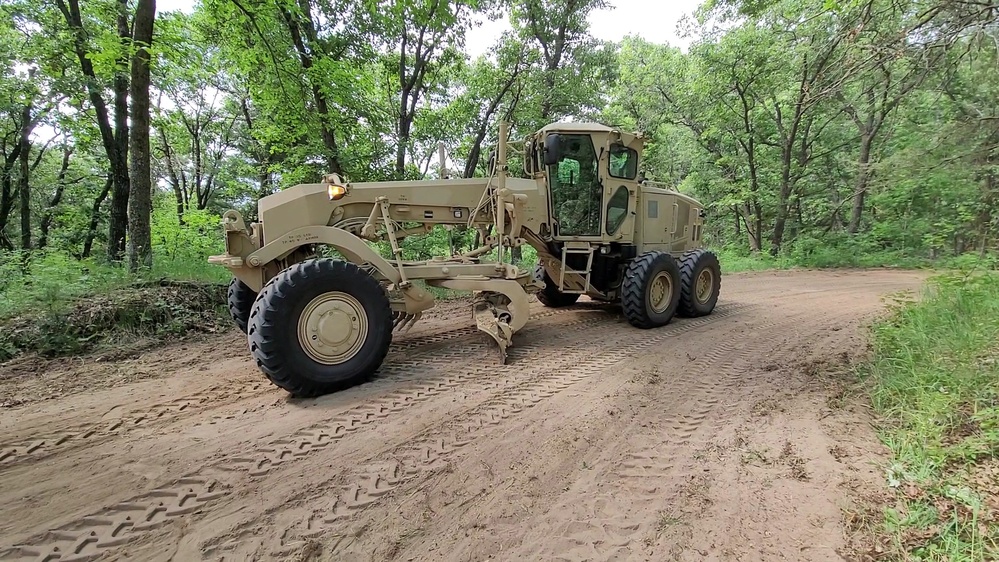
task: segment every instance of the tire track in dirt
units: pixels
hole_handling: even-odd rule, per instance
[[[470,455],[478,455],[479,462],[489,458],[489,453],[477,447],[472,452],[449,453],[447,469],[434,472],[432,465],[416,475],[384,463],[391,472],[380,476],[390,486],[395,486],[391,500],[379,502],[384,495],[376,497],[372,502],[338,518],[336,510],[320,510],[315,519],[301,525],[304,529],[301,534],[287,533],[292,538],[279,550],[270,551],[267,555],[290,555],[298,549],[322,544],[328,557],[330,548],[336,550],[336,544],[350,544],[353,550],[337,553],[343,559],[350,559],[351,555],[370,557],[376,554],[387,556],[384,544],[377,545],[368,538],[354,535],[361,530],[369,530],[376,526],[384,526],[386,531],[378,533],[382,539],[392,542],[402,540],[412,547],[402,552],[393,547],[387,550],[403,559],[416,555],[417,559],[437,550],[440,555],[447,553],[448,559],[483,559],[487,553],[494,555],[501,544],[494,544],[492,549],[481,548],[475,553],[455,549],[461,544],[475,543],[475,535],[482,532],[490,536],[522,536],[524,530],[538,529],[538,525],[522,521],[511,525],[508,533],[501,533],[501,529],[489,528],[482,520],[490,521],[490,517],[472,506],[489,505],[487,512],[506,504],[519,513],[518,505],[525,509],[524,504],[505,496],[498,505],[489,499],[491,495],[495,498],[500,489],[509,492],[509,487],[503,486],[490,493],[477,494],[479,484],[475,484],[470,496],[426,508],[428,518],[432,513],[432,519],[423,521],[417,513],[404,514],[400,505],[409,503],[409,499],[425,492],[431,494],[435,504],[440,504],[440,496],[444,490],[458,490],[463,488],[465,482],[473,481],[482,475],[471,470],[471,465],[477,464]],[[774,347],[774,342],[768,340],[762,341],[759,335],[748,339],[735,332],[749,330],[780,333],[793,330],[801,324],[808,327],[808,320],[815,317],[814,311],[803,306],[795,314],[781,313],[781,317],[761,319],[763,324],[751,319],[751,325],[744,320],[727,324],[714,335],[720,343],[718,347],[711,348],[687,368],[680,348],[679,364],[670,365],[670,360],[664,360],[665,366],[664,378],[669,377],[670,394],[682,394],[681,412],[673,416],[674,408],[669,400],[659,405],[671,413],[664,417],[668,424],[656,423],[654,431],[658,433],[667,425],[673,427],[687,443],[711,419],[712,412],[720,409],[719,405],[728,402],[727,397],[736,396],[742,382],[740,368],[752,363],[746,358],[754,358],[756,353],[765,352]],[[572,419],[571,405],[564,396],[560,401],[568,410],[549,405],[534,413],[520,416],[526,418],[513,427],[495,428],[495,435],[528,433],[533,420],[538,422],[563,414]],[[597,377],[582,393],[588,396],[608,396],[614,394],[616,389],[625,384],[619,377]],[[510,555],[502,559],[538,559],[542,557],[537,548],[539,544],[550,543],[563,518],[537,532],[546,533],[542,543],[535,543],[533,550],[522,552],[520,557]],[[608,524],[608,529],[597,541],[615,542],[631,541],[629,523],[615,528],[612,522]],[[258,543],[261,539],[259,530],[274,528],[276,521],[266,520],[257,525],[253,540]],[[573,510],[587,495],[577,495],[575,501],[557,510],[561,517]],[[567,526],[585,534],[587,517],[583,516]],[[600,442],[590,443],[589,450],[602,451],[620,448],[616,441],[608,443],[611,447],[602,447]],[[470,441],[480,443],[504,440],[477,433]],[[507,472],[507,477],[537,474],[521,466],[514,472]],[[370,477],[368,490],[384,494],[388,493],[379,485],[370,486]],[[562,483],[547,480],[548,489],[561,489]],[[602,494],[604,478],[600,478],[593,493]],[[297,511],[308,510],[308,498],[304,498]],[[728,371],[730,376],[719,380],[717,370]],[[504,524],[512,519],[508,511],[506,517],[499,520]],[[425,539],[399,539],[399,537],[419,537],[422,533]],[[385,458],[400,456],[399,451],[393,451]],[[447,545],[450,534],[458,544]],[[582,467],[594,464],[588,456]],[[613,366],[614,373],[620,373],[622,365]],[[277,530],[284,537],[285,526],[281,525]],[[237,548],[236,558],[247,553]],[[574,463],[567,459],[562,467],[570,466]],[[295,508],[295,502],[284,502],[291,508]],[[253,552],[254,556],[262,555],[263,550]],[[635,357],[629,364],[643,361]],[[487,480],[481,484],[483,488],[490,485]],[[611,369],[604,369],[601,374],[609,374]],[[621,431],[614,429],[613,434],[620,435]],[[718,365],[719,359],[725,359],[724,364]],[[839,316],[853,314],[847,311]],[[496,478],[488,468],[490,477]],[[290,519],[283,517],[286,524]],[[690,342],[699,339],[691,337]],[[401,480],[397,485],[393,480]],[[240,539],[234,538],[233,543]]]
[[[418,486],[467,444],[481,439],[539,403],[594,375],[605,372],[613,366],[676,334],[649,334],[635,339],[634,332],[625,330],[615,337],[602,332],[602,338],[613,340],[612,351],[572,365],[559,368],[544,378],[500,393],[481,405],[436,427],[423,431],[424,436],[416,441],[388,451],[356,468],[348,484],[342,488],[331,505],[303,523],[298,533],[282,532],[280,541],[295,543],[277,545],[270,555],[280,557],[291,555],[299,543],[334,532],[376,504],[389,493]],[[739,357],[756,350],[730,340],[705,355],[705,359],[694,372],[687,373],[687,379],[696,379],[696,374],[705,372],[720,359],[745,346]],[[793,321],[787,319],[772,322],[764,327],[785,325]],[[707,415],[698,413],[693,415],[698,425]],[[460,427],[451,431],[443,428],[456,425]],[[710,399],[716,405],[719,397]],[[726,363],[736,361],[730,357]]]
[[[494,391],[507,392],[512,388],[528,383],[535,377],[570,365],[578,361],[579,353],[594,352],[592,341],[583,341],[558,348],[553,352],[548,345],[540,345],[528,355],[528,347],[520,348],[522,355],[514,364],[501,367],[464,366],[463,372],[438,375],[428,381],[421,380],[411,389],[399,389],[330,419],[300,430],[288,438],[282,438],[256,450],[256,455],[227,458],[211,466],[219,469],[241,471],[253,476],[263,476],[276,467],[327,447],[355,430],[438,394],[460,388],[469,394]],[[591,331],[594,327],[608,323],[608,317],[584,318],[560,325],[560,330],[544,344],[570,341],[579,333]],[[695,329],[715,319],[721,319],[738,312],[747,306],[730,306],[709,317],[667,327],[671,333],[680,333]],[[426,361],[427,372],[436,372],[434,367],[453,365],[456,359],[473,359],[488,344],[482,344],[480,349],[469,349],[464,353],[438,357]],[[524,368],[519,365],[544,354],[545,362]],[[620,342],[604,340],[602,348],[613,347]],[[610,320],[610,328],[614,328],[615,320]],[[512,347],[510,356],[515,357]]]
[[[509,356],[515,364],[504,366],[474,366],[475,359],[486,353],[491,346],[490,342],[480,342],[458,351],[443,353],[418,361],[416,365],[388,365],[382,369],[393,383],[412,382],[412,385],[391,389],[390,393],[375,398],[327,420],[299,430],[284,438],[279,439],[242,456],[226,459],[212,466],[220,469],[246,472],[251,476],[258,477],[283,464],[306,456],[319,449],[323,449],[359,428],[403,411],[413,405],[440,394],[460,389],[467,393],[485,392],[508,385],[521,371],[518,365],[543,354],[549,358],[552,345],[572,338],[577,334],[614,320],[600,312],[590,317],[583,317],[560,324],[558,332],[518,348],[510,348]],[[571,361],[569,348],[560,348],[555,353],[565,361]],[[508,378],[496,378],[501,374],[506,374]],[[447,367],[454,369],[449,374]]]
[[[670,412],[657,419],[658,435],[666,434],[666,439],[649,448],[625,455],[626,460],[616,467],[613,460],[624,446],[609,447],[598,456],[594,466],[607,466],[606,476],[587,480],[583,487],[600,481],[599,490],[573,490],[571,504],[553,508],[561,520],[567,510],[578,509],[584,513],[561,527],[560,537],[547,537],[555,560],[608,560],[635,555],[633,545],[641,534],[661,526],[673,524],[669,514],[660,521],[636,520],[627,514],[634,513],[634,501],[628,505],[625,499],[644,498],[645,502],[661,504],[664,497],[681,496],[684,489],[707,485],[706,478],[689,459],[695,454],[694,442],[707,444],[719,430],[718,426],[706,427],[704,422],[720,409],[725,396],[737,403],[743,402],[744,388],[753,385],[754,378],[745,376],[760,354],[781,346],[758,334],[753,341],[734,346],[733,352],[710,379],[702,379]],[[826,329],[828,322],[855,316],[855,311],[848,308],[795,334],[800,340],[807,341]],[[798,321],[814,316],[809,311],[802,312],[753,327],[758,333],[781,327],[802,326]],[[779,362],[797,354],[799,350],[794,346],[770,358]],[[536,541],[525,547],[535,556]],[[550,528],[539,523],[528,527]],[[586,498],[579,504],[577,498]]]
[[[196,394],[153,405],[143,410],[127,414],[115,419],[99,423],[80,424],[62,432],[34,437],[8,444],[0,445],[0,471],[27,461],[39,460],[60,452],[90,445],[105,439],[120,436],[133,430],[159,424],[164,424],[186,415],[208,409],[219,402],[238,402],[261,394],[268,385],[266,381],[250,383],[248,388],[234,392],[229,392],[219,396],[211,393],[224,388],[222,385],[213,386]]]
[[[168,424],[185,416],[224,407],[262,395],[275,388],[261,376],[246,388],[235,392],[213,393],[225,387],[217,385],[190,395],[150,406],[109,421],[75,425],[57,433],[36,436],[0,445],[0,472],[28,461],[40,460],[56,454],[89,446],[126,434],[135,429]],[[440,354],[439,349],[447,345],[457,345],[469,340],[475,342],[462,347],[484,353],[488,342],[478,341],[481,333],[475,326],[459,328],[442,333],[403,339],[387,357],[386,362],[370,382],[399,377],[401,373],[413,375],[412,366],[423,356]],[[550,319],[573,312],[579,313],[579,309],[541,310],[530,320],[534,321],[518,334],[520,340],[550,325]],[[222,412],[205,423],[215,423],[250,412],[245,408],[236,408],[229,412]]]
[[[0,556],[19,556],[11,559],[36,558],[71,552],[76,556],[100,556],[106,551],[126,543],[154,527],[133,524],[138,513],[156,513],[157,525],[187,515],[187,509],[170,509],[170,498],[182,498],[184,508],[197,504],[196,510],[207,509],[207,504],[224,496],[233,487],[225,483],[227,473],[237,472],[252,475],[263,475],[281,464],[304,457],[315,451],[324,449],[350,432],[381,419],[419,401],[421,389],[413,389],[404,395],[382,399],[389,403],[378,406],[370,404],[357,408],[360,418],[335,419],[299,431],[296,437],[271,442],[279,447],[258,450],[263,456],[237,454],[205,467],[175,482],[116,505],[54,531],[13,546]],[[519,358],[514,364],[500,368],[469,368],[464,375],[468,383],[504,371],[516,381],[542,373],[542,382],[513,383],[516,389],[500,390],[500,394],[532,405],[566,387],[578,376],[589,376],[594,369],[591,365],[586,375],[572,375],[580,353],[599,353],[588,340],[574,345],[557,349],[559,359],[553,365],[548,354],[545,363],[526,369],[518,365],[529,357],[528,346],[520,347]],[[617,329],[618,337],[613,340],[602,338],[605,347],[618,346],[615,357],[628,352],[621,349],[638,350],[670,337],[720,321],[754,305],[739,303],[720,307],[710,316],[672,324],[652,332],[637,332],[629,327],[615,326],[619,321],[605,314],[601,318],[579,319],[573,330],[560,329],[553,334],[553,340],[570,339],[576,333],[598,324],[611,322],[609,330]],[[467,388],[467,383],[453,380],[451,374],[430,387],[422,386],[422,392],[438,393],[458,387]],[[487,410],[491,419],[480,422],[489,426],[509,416],[509,412],[501,406]],[[418,453],[437,457],[455,444],[442,441]],[[488,380],[479,382],[483,391],[493,390],[511,381]],[[454,356],[425,360],[430,366],[454,365]],[[643,345],[621,348],[618,344],[636,340],[649,342]],[[375,482],[374,494],[381,495],[380,487],[386,483],[384,479]],[[551,349],[539,347],[535,353],[551,354]],[[516,348],[511,348],[511,358],[515,358]]]

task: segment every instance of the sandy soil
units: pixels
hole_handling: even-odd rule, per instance
[[[488,337],[476,331],[468,308],[449,302],[396,343],[379,376],[367,384],[315,400],[292,400],[262,377],[248,359],[244,339],[232,333],[201,341],[183,342],[133,357],[97,357],[0,367],[0,390],[6,406],[0,410],[0,559],[75,560],[849,560],[849,517],[855,496],[881,484],[881,451],[860,398],[850,393],[850,365],[867,351],[862,327],[883,309],[884,295],[919,289],[921,274],[893,271],[756,273],[726,276],[716,313],[701,319],[678,319],[660,330],[631,329],[616,308],[586,303],[553,312],[533,303],[535,316],[519,336],[504,367]]]

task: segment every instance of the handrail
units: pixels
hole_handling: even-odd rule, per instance
[[[674,185],[663,182],[655,181],[646,179],[640,182],[640,184],[650,187],[668,190],[674,192],[678,192],[677,188]]]

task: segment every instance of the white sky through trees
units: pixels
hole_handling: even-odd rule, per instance
[[[681,34],[677,27],[683,17],[692,14],[703,0],[609,0],[613,8],[598,11],[590,14],[591,32],[597,39],[617,41],[628,35],[637,35],[649,41],[679,47],[685,51],[690,41]],[[473,58],[489,51],[493,43],[510,24],[505,20],[486,21],[478,28],[469,33],[466,40],[466,50]],[[192,11],[197,0],[157,0],[157,11]]]

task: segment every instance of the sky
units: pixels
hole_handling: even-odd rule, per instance
[[[685,15],[689,15],[701,4],[702,0],[609,0],[613,8],[598,11],[590,14],[591,32],[597,39],[616,41],[627,35],[637,35],[651,42],[676,46],[686,51],[690,41],[680,35],[677,26]],[[473,58],[488,51],[499,35],[510,26],[505,20],[493,22],[486,21],[481,27],[469,34],[466,40],[466,49]],[[157,9],[161,11],[182,10],[190,13],[197,0],[157,0]]]

